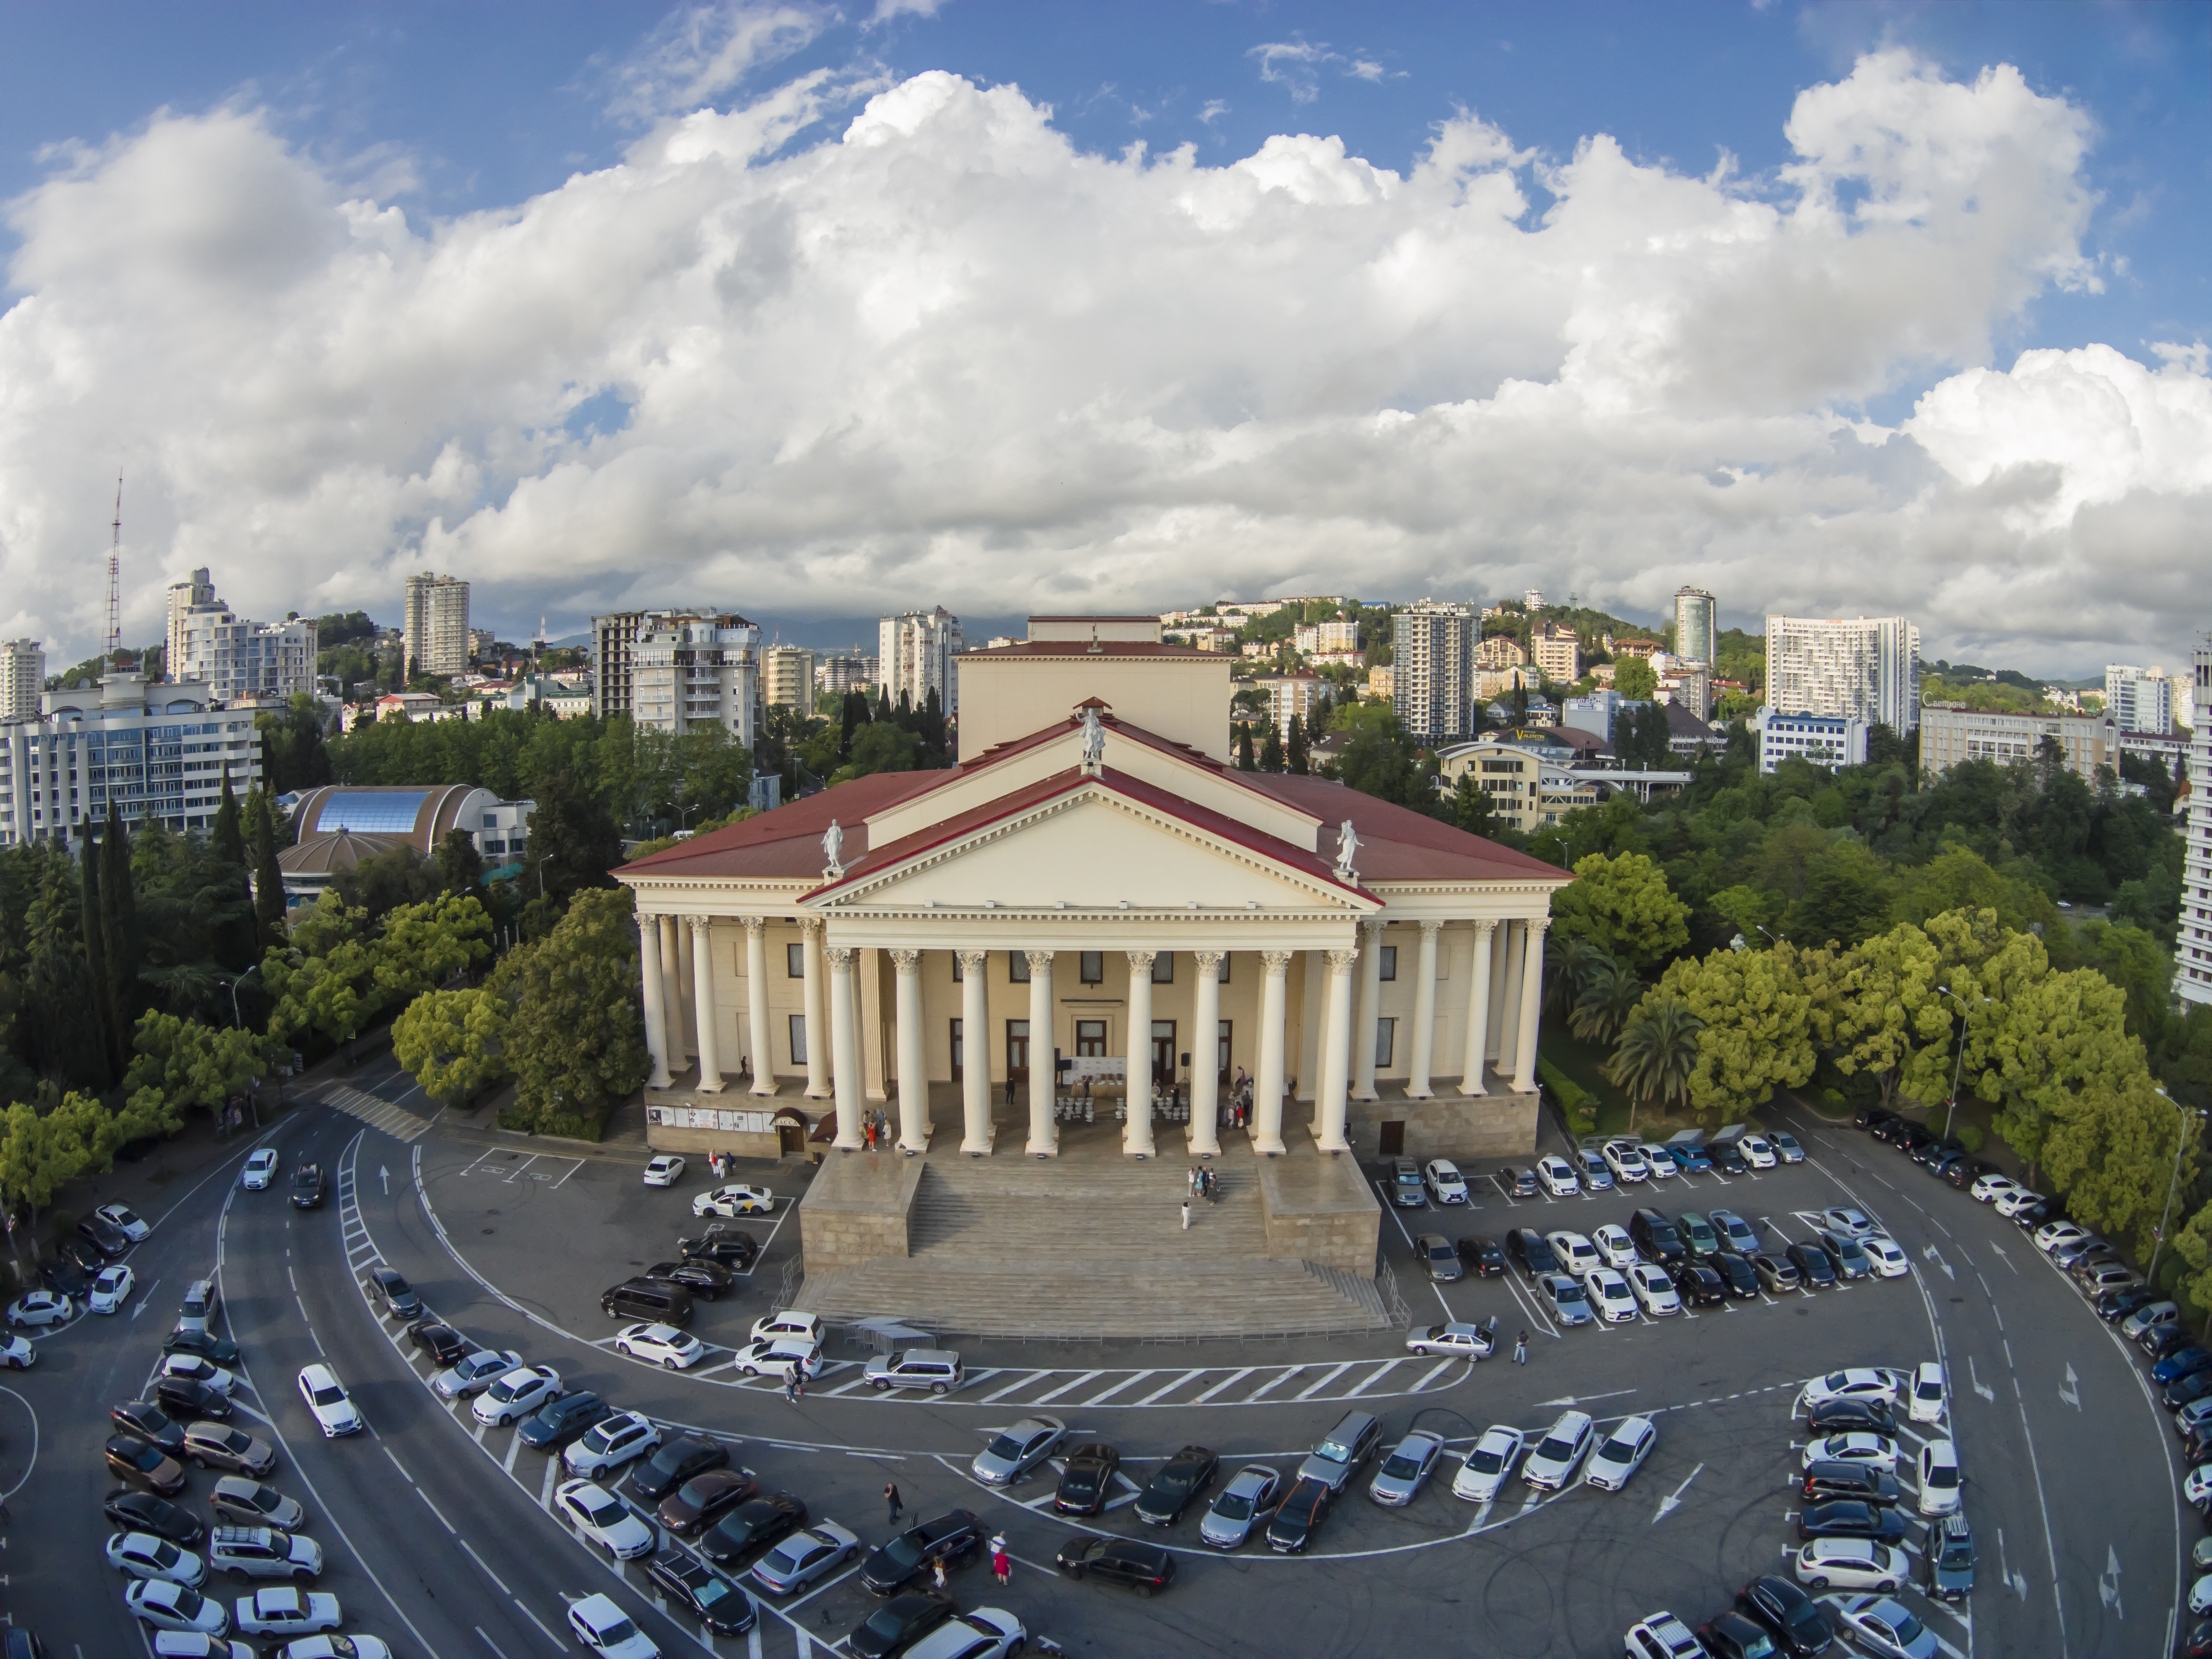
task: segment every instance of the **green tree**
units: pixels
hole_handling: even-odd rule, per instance
[[[90,1010],[88,1023],[100,1044],[94,1071],[102,1087],[112,1082],[120,1073],[120,1048],[106,953],[106,930],[104,924],[100,887],[103,864],[95,844],[87,844],[81,862],[82,909],[80,932]]]
[[[2044,1159],[2053,1127],[2076,1110],[2081,1097],[2101,1092],[2107,1099],[2121,1095],[2144,1073],[2145,1061],[2140,1042],[2124,1033],[2124,994],[2092,969],[2048,974],[2039,981],[2013,990],[2000,1000],[2001,1016],[1988,1046],[1991,1051],[1975,1081],[1983,1099],[2002,1103],[1994,1126],[2033,1170]],[[1970,1046],[1966,1066],[1975,1067],[1978,1056]]]
[[[334,781],[333,764],[324,739],[321,710],[313,697],[303,693],[294,696],[283,711],[258,714],[255,724],[262,737],[264,786],[274,794],[288,794]]]
[[[2069,1212],[2077,1218],[2112,1237],[2131,1239],[2139,1261],[2149,1259],[2179,1151],[2181,1156],[2180,1190],[2191,1187],[2197,1170],[2183,1113],[2152,1084],[2147,1072],[2140,1070],[2118,1085],[2100,1079],[2056,1109],[2042,1151],[2047,1178],[2065,1194]]]
[[[1266,773],[1280,774],[1285,769],[1285,751],[1279,726],[1271,718],[1266,725],[1260,757],[1260,769]]]
[[[1864,1073],[1875,1079],[1884,1107],[1893,1106],[1901,1082],[1914,1070],[1914,1060],[1932,1047],[1940,1060],[1952,1049],[1952,1004],[1939,987],[1948,971],[1939,948],[1920,928],[1905,923],[1838,957],[1821,951],[1804,957],[1805,979],[1814,1002],[1817,1027],[1835,1065],[1846,1077]]]
[[[888,720],[876,720],[857,729],[852,743],[848,762],[832,776],[833,784],[884,772],[904,772],[915,769],[920,747],[919,736]]]
[[[1657,676],[1649,661],[1641,658],[1629,657],[1617,660],[1613,689],[1625,700],[1631,702],[1648,702],[1656,695]]]
[[[143,951],[131,862],[131,838],[124,827],[117,805],[111,798],[106,823],[100,842],[100,908],[112,1032],[117,1043],[112,1069],[118,1074],[127,1066],[130,1033],[137,1018],[141,1000],[138,979]]]
[[[1287,771],[1295,775],[1308,775],[1310,771],[1309,739],[1302,716],[1294,713],[1291,717],[1285,744],[1285,763]]]
[[[448,831],[437,848],[436,866],[444,892],[455,895],[470,895],[477,892],[483,885],[485,865],[471,833],[459,828]]]
[[[282,945],[285,935],[286,906],[278,859],[278,834],[268,793],[258,787],[249,794],[246,810],[246,832],[253,859],[253,908],[258,943],[264,952]]]
[[[354,868],[339,872],[331,884],[348,908],[365,909],[372,923],[399,907],[422,902],[444,890],[444,883],[437,865],[406,844],[360,860]]]
[[[112,1146],[102,1152],[102,1140],[111,1116],[95,1097],[71,1092],[50,1111],[42,1115],[33,1104],[13,1103],[0,1120],[0,1194],[11,1212],[23,1212],[27,1225],[12,1236],[20,1265],[23,1238],[27,1236],[35,1247],[40,1214],[50,1206],[56,1193],[69,1182],[112,1159]]]
[[[1241,721],[1237,724],[1237,769],[1251,774],[1258,769],[1250,722]]]
[[[1618,962],[1604,961],[1593,967],[1570,1016],[1571,1030],[1578,1040],[1609,1046],[1630,1021],[1644,996],[1646,987],[1633,969]]]
[[[503,1055],[516,1080],[515,1105],[501,1123],[538,1133],[594,1133],[607,1111],[641,1085],[650,1072],[640,995],[637,935],[630,890],[618,887],[580,892],[548,938],[506,956],[487,988],[511,1004]]]
[[[1809,866],[1801,894],[1788,912],[1789,933],[1800,943],[1852,945],[1883,930],[1889,917],[1895,883],[1886,863],[1856,842],[1844,842],[1829,846]]]
[[[477,896],[447,895],[426,902],[400,908],[386,915],[377,945],[374,973],[379,1009],[404,1007],[417,995],[483,963],[490,957],[491,918]]]
[[[1446,817],[1453,812],[1453,805],[1437,793],[1434,760],[1423,751],[1389,706],[1376,704],[1346,704],[1333,714],[1333,730],[1347,737],[1345,745],[1323,772],[1359,792],[1431,817]]]
[[[1455,782],[1451,801],[1454,821],[1457,828],[1467,833],[1486,837],[1495,837],[1499,828],[1493,799],[1471,773],[1463,773]]]
[[[150,1010],[139,1019],[134,1032],[134,1055],[125,1084],[134,1099],[142,1091],[153,1090],[165,1104],[179,1112],[197,1108],[218,1115],[230,1096],[241,1093],[267,1068],[264,1040],[253,1032],[235,1027],[216,1027]]]
[[[1638,1005],[1623,1026],[1607,1071],[1613,1081],[1629,1095],[1632,1108],[1629,1127],[1632,1132],[1636,1109],[1644,1104],[1677,1105],[1692,1098],[1692,1082],[1700,1058],[1699,1037],[1704,1024],[1680,1002],[1662,994]]]
[[[1787,944],[1765,951],[1716,951],[1702,959],[1681,958],[1672,963],[1647,1001],[1672,996],[1701,1022],[1697,1036],[1698,1053],[1689,1082],[1689,1099],[1700,1117],[1710,1122],[1735,1121],[1771,1098],[1776,1087],[1796,1087],[1811,1078],[1816,1061],[1813,1001],[1801,971],[1801,953]]]
[[[1687,945],[1689,908],[1674,896],[1658,864],[1643,854],[1626,853],[1615,857],[1593,853],[1575,863],[1575,883],[1552,896],[1553,929],[1561,938],[1584,938],[1614,959],[1637,967],[1654,963]]]
[[[429,1096],[455,1106],[507,1076],[505,1051],[512,1005],[489,988],[457,991],[430,990],[417,996],[392,1024],[393,1054]]]
[[[525,891],[536,890],[550,899],[562,902],[579,890],[608,885],[608,872],[622,860],[621,832],[605,807],[580,789],[565,771],[548,777],[540,787],[531,821],[526,866],[521,884]]]
[[[233,788],[228,765],[223,773],[218,810],[210,834],[210,843],[214,854],[225,864],[244,870],[246,862],[246,846],[238,800]]]

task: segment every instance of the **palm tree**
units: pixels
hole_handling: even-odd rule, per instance
[[[1662,994],[1644,1000],[1626,1021],[1608,1069],[1613,1081],[1629,1094],[1632,1105],[1630,1127],[1632,1131],[1636,1106],[1647,1101],[1664,1105],[1686,1100],[1698,1052],[1698,1036],[1705,1024],[1674,997]]]
[[[1601,964],[1610,964],[1610,959],[1601,949],[1583,937],[1570,937],[1563,939],[1546,953],[1545,969],[1549,981],[1548,999],[1550,1012],[1566,1013],[1579,1000],[1589,983],[1590,975]]]
[[[1581,995],[1570,1012],[1570,1027],[1576,1038],[1609,1046],[1620,1034],[1645,994],[1645,988],[1638,975],[1625,965],[1601,957],[1588,975]]]

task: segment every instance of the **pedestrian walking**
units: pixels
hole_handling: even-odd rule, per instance
[[[947,1572],[945,1559],[940,1555],[933,1564],[933,1581],[935,1588],[940,1591],[947,1589]]]
[[[1190,1225],[1191,1217],[1191,1206],[1187,1199],[1182,1205],[1182,1231],[1188,1231]]]
[[[1012,1561],[1006,1551],[1004,1538],[1000,1537],[992,1540],[992,1565],[994,1578],[1003,1587],[1010,1583]]]
[[[795,1405],[798,1401],[798,1395],[796,1382],[796,1372],[787,1375],[785,1392],[787,1402]]]
[[[884,1495],[888,1506],[888,1523],[895,1525],[898,1521],[902,1512],[903,1507],[899,1490],[895,1482],[887,1483]]]
[[[1528,1334],[1525,1329],[1519,1332],[1514,1358],[1514,1363],[1519,1365],[1525,1365],[1527,1362],[1528,1348]]]

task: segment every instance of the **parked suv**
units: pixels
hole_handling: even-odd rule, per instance
[[[1560,1271],[1560,1266],[1547,1241],[1535,1229],[1517,1229],[1510,1230],[1506,1237],[1506,1252],[1513,1261],[1521,1267],[1526,1278],[1533,1283],[1546,1275]]]
[[[185,1293],[175,1329],[180,1332],[207,1332],[220,1311],[221,1299],[218,1289],[212,1279],[202,1279],[191,1282]]]
[[[1400,1208],[1425,1208],[1428,1201],[1425,1188],[1418,1163],[1413,1158],[1401,1158],[1395,1160],[1392,1166],[1391,1188],[1394,1203]]]
[[[280,1579],[306,1583],[319,1576],[324,1567],[323,1552],[317,1541],[269,1528],[220,1525],[214,1528],[208,1544],[208,1560],[211,1571],[228,1571],[234,1580]]]
[[[613,1318],[649,1321],[682,1328],[690,1325],[695,1315],[691,1294],[681,1285],[640,1278],[627,1280],[604,1291],[601,1301],[603,1313]]]
[[[1297,1478],[1318,1480],[1327,1485],[1333,1492],[1340,1492],[1378,1448],[1382,1425],[1376,1416],[1356,1410],[1346,1414],[1300,1466]]]
[[[1640,1207],[1634,1212],[1628,1224],[1629,1236],[1645,1261],[1668,1266],[1686,1259],[1686,1252],[1672,1221],[1656,1208]]]
[[[965,1377],[957,1352],[947,1350],[913,1349],[893,1352],[870,1361],[864,1370],[864,1380],[880,1392],[895,1388],[922,1388],[939,1396],[960,1387]]]

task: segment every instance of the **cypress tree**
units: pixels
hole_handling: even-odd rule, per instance
[[[280,869],[276,860],[276,834],[266,792],[257,787],[249,797],[246,810],[246,828],[254,860],[253,890],[254,912],[258,944],[263,951],[283,943],[284,901]]]
[[[99,844],[87,836],[80,862],[82,903],[81,937],[88,969],[92,1019],[100,1049],[98,1071],[111,1083],[117,1079],[112,1063],[117,1048],[106,993],[108,981],[102,913],[100,883],[102,860]]]
[[[226,765],[218,810],[210,834],[210,848],[225,866],[242,871],[246,864],[246,850],[238,804],[234,792],[228,769]]]
[[[1237,727],[1237,769],[1245,772],[1252,772],[1257,769],[1251,730],[1249,722],[1239,722]]]
[[[858,689],[848,690],[841,711],[841,733],[838,754],[841,761],[849,759],[852,743],[856,727],[870,719],[865,696]]]
[[[1284,769],[1284,752],[1280,728],[1271,720],[1267,725],[1260,759],[1261,770],[1270,773],[1280,773]]]
[[[119,1076],[127,1065],[137,1012],[140,939],[131,860],[131,842],[116,803],[112,799],[101,848],[100,902],[112,1026],[112,1046],[115,1073]]]
[[[1305,775],[1310,774],[1310,749],[1306,730],[1301,717],[1294,712],[1290,725],[1287,743],[1287,769],[1292,775]]]

